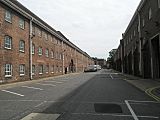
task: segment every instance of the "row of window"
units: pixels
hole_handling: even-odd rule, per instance
[[[5,36],[4,45],[5,48],[8,49],[12,49],[12,37],[8,36]],[[55,54],[53,50],[51,50],[51,58],[55,58],[54,57],[57,59],[62,59],[62,54],[59,54],[57,51]],[[25,52],[25,42],[22,40],[20,40],[19,43],[19,51],[21,52]],[[38,55],[41,56],[43,55],[43,51],[42,47],[39,47],[38,50]],[[35,46],[36,45],[32,44],[32,54],[35,54]],[[49,49],[46,49],[45,52],[45,56],[48,57],[49,57]]]
[[[12,19],[13,15],[11,11],[6,10],[5,13],[5,21],[6,21],[10,23],[12,23]],[[21,18],[19,18],[19,26],[21,29],[25,29],[25,20]]]
[[[57,66],[51,65],[53,66],[45,65],[47,66],[41,65],[39,65],[37,69],[39,74],[43,74],[44,72],[49,73],[49,72],[54,73],[54,72],[59,73],[57,72],[62,72],[62,66]],[[12,69],[12,64],[5,64],[5,77],[11,77],[12,75],[12,71],[13,67]],[[19,74],[20,76],[24,76],[25,74],[25,65],[24,64],[20,64],[19,67]],[[36,66],[34,65],[32,65],[32,75],[35,75],[36,71]]]

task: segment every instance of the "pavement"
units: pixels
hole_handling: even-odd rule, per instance
[[[160,79],[143,79],[139,77],[131,75],[119,73],[120,75],[124,77],[124,81],[125,80],[129,83],[136,87],[142,91],[143,91],[151,97],[155,99],[155,100],[160,102]]]

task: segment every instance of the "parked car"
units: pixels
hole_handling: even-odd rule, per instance
[[[97,70],[101,70],[102,69],[100,65],[96,65],[97,69]]]
[[[89,66],[85,68],[84,72],[96,72],[97,70],[97,66],[95,65],[89,65]]]

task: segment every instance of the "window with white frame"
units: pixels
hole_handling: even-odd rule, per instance
[[[49,57],[49,50],[47,48],[45,52],[46,57]]]
[[[25,42],[22,40],[20,40],[19,45],[19,50],[20,52],[24,52],[25,50]]]
[[[24,76],[25,74],[25,66],[26,65],[23,64],[19,65],[19,72],[20,76]]]
[[[12,21],[12,13],[10,11],[6,10],[5,13],[5,19],[6,21],[11,23]]]
[[[43,53],[42,47],[39,47],[38,50],[38,55],[40,55],[40,57]]]
[[[52,65],[51,68],[51,73],[54,73],[54,65]]]
[[[44,33],[45,40],[48,40],[48,34],[46,33]]]
[[[32,75],[35,75],[35,65],[32,65]]]
[[[42,37],[42,30],[41,30],[38,28],[37,27],[37,32],[39,37]]]
[[[10,64],[5,64],[5,77],[11,77],[12,75],[12,65]]]
[[[43,65],[39,65],[39,74],[43,74]]]
[[[51,51],[51,58],[54,58],[54,53],[55,52]]]
[[[158,0],[158,8],[160,8],[160,0]]]
[[[142,25],[144,28],[145,24],[145,19],[143,17],[142,21]]]
[[[23,29],[25,28],[25,20],[21,18],[19,18],[19,27]]]
[[[32,54],[35,54],[35,46],[36,45],[32,44]]]
[[[149,8],[149,21],[152,17],[152,10],[153,9]]]
[[[49,73],[49,65],[46,65],[46,73]]]
[[[12,47],[12,38],[9,36],[5,36],[4,47],[7,49],[11,49]]]

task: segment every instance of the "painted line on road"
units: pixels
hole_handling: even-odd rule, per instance
[[[135,120],[139,120],[132,108],[127,100],[125,100],[125,102],[128,108],[132,115],[134,119]]]
[[[34,87],[26,86],[22,86],[20,87],[26,88],[38,90],[42,90],[44,89]]]
[[[48,101],[44,101],[39,104],[34,107],[38,107],[42,105]]]
[[[151,88],[150,88],[146,90],[145,89],[145,93],[149,95],[151,97],[155,99],[155,100],[160,102],[160,97],[157,96],[152,93],[153,90],[159,88],[160,86],[155,87]]]
[[[154,101],[142,101],[132,100],[128,100],[126,101],[132,102],[145,103],[151,103],[160,104],[160,102]],[[131,104],[131,103],[130,102],[130,104]]]
[[[112,75],[110,74],[111,79],[114,79]]]
[[[107,116],[120,117],[134,117],[131,115],[127,115],[113,114],[106,114],[108,113],[104,114],[92,113],[72,113],[70,114],[77,115],[88,115],[101,116]],[[146,118],[155,119],[159,119],[159,117],[155,116],[138,116],[136,117],[142,118]]]
[[[60,84],[64,82],[51,81],[44,81],[44,82],[48,83],[46,82],[51,83],[56,83]]]
[[[1,91],[9,93],[23,97],[24,95],[14,92],[5,90],[1,90]]]
[[[55,87],[57,85],[49,84],[36,83],[37,84],[45,86],[51,86]]]

